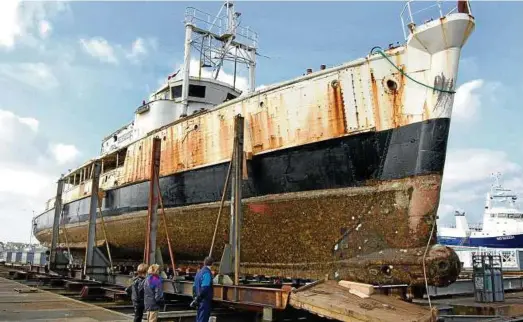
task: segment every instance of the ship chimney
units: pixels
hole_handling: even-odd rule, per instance
[[[320,67],[320,70],[325,70],[326,69],[326,65],[322,64]]]
[[[142,105],[145,105],[146,103],[144,99],[142,102]]]
[[[307,69],[306,75],[307,73],[307,75],[312,73],[312,69],[311,68]]]

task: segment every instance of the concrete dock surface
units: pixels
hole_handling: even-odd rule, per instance
[[[59,321],[82,322],[107,321],[131,321],[132,319],[127,315],[109,310],[98,306],[72,299],[55,293],[33,288],[15,281],[0,277],[0,321]]]

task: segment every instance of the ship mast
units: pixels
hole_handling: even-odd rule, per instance
[[[199,69],[198,75],[201,77],[202,68],[212,68],[212,77],[217,80],[226,60],[234,64],[233,87],[236,87],[237,69],[237,64],[244,65],[249,69],[249,92],[253,92],[255,88],[255,72],[258,35],[249,27],[240,26],[241,22],[239,18],[241,14],[235,11],[233,1],[226,1],[216,16],[211,15],[192,7],[187,8],[185,14],[185,46],[182,89],[183,116],[187,115],[191,53],[193,49],[198,53]]]

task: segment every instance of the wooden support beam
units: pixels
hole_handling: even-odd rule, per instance
[[[84,274],[87,274],[88,268],[92,267],[94,262],[94,249],[96,246],[96,221],[98,205],[98,197],[99,181],[101,166],[99,161],[95,161],[94,166],[94,174],[93,179],[91,185],[91,189],[90,206],[88,227],[88,236],[86,252],[86,259],[84,265]]]
[[[55,197],[54,212],[54,219],[53,224],[52,237],[50,253],[50,265],[51,269],[54,269],[56,262],[56,248],[58,243],[59,235],[59,224],[61,215],[62,207],[62,199],[63,183],[64,181],[62,176],[57,183],[57,192]]]
[[[244,138],[244,119],[241,115],[237,115],[234,120],[235,131],[234,134],[234,149],[235,151],[233,159],[231,206],[233,225],[233,241],[232,241],[234,261],[234,284],[239,285],[240,264],[241,234],[242,212],[241,206],[242,194],[242,173],[244,154],[243,148]]]
[[[159,175],[161,152],[161,140],[157,137],[153,139],[151,152],[150,175],[150,182],[148,206],[147,227],[146,235],[145,256],[144,260],[149,265],[156,263],[156,252],[157,244],[156,246],[158,225],[158,207],[159,199],[158,195],[159,189]]]

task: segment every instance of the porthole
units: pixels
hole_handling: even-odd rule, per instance
[[[386,85],[389,91],[396,91],[398,87],[397,83],[393,80],[392,79],[388,79],[386,82]]]
[[[386,93],[395,93],[400,89],[400,85],[396,79],[391,75],[387,77],[385,77],[382,81],[382,85]]]

